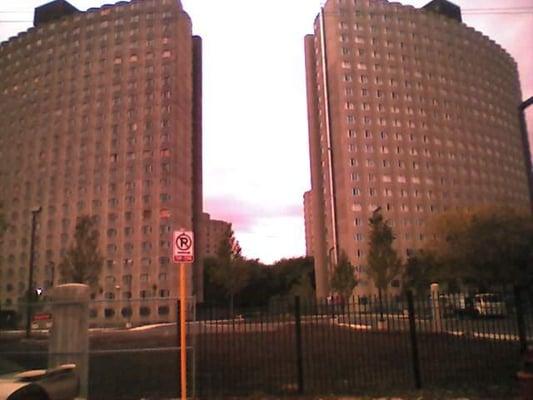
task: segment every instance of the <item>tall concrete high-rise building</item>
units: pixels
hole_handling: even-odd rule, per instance
[[[312,192],[310,191],[305,192],[303,197],[304,203],[304,214],[305,230],[306,252],[306,256],[313,256],[314,243],[313,238],[313,217]]]
[[[0,44],[0,204],[11,228],[1,238],[0,300],[3,308],[15,308],[28,289],[31,209],[38,206],[34,270],[34,285],[46,289],[63,281],[57,267],[72,241],[77,218],[83,215],[95,216],[100,236],[100,250],[105,259],[98,287],[93,288],[92,298],[101,301],[91,308],[91,319],[113,322],[126,318],[135,321],[168,319],[175,315],[165,299],[178,296],[178,269],[171,259],[172,230],[183,228],[200,232],[202,209],[201,39],[192,35],[192,22],[178,0],[136,0],[80,11],[65,1],[57,0],[35,9],[34,27]],[[202,298],[201,252],[197,250],[197,263],[188,270],[189,295]],[[128,301],[124,303],[106,302],[117,299]]]
[[[447,210],[493,204],[504,205],[527,210],[530,206],[526,161],[518,117],[521,95],[516,63],[508,53],[489,38],[462,23],[460,8],[447,1],[436,0],[421,9],[381,0],[328,0],[315,20],[313,34],[305,37],[310,154],[313,206],[306,218],[312,218],[317,295],[322,298],[329,294],[329,279],[340,253],[344,251],[356,267],[358,283],[356,293],[364,295],[375,291],[365,271],[369,234],[368,219],[379,206],[392,226],[397,237],[395,247],[403,258],[421,247],[425,239],[424,224],[430,217]]]

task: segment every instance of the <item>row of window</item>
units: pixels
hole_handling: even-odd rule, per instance
[[[169,289],[160,289],[159,291],[151,290],[139,290],[139,298],[143,299],[146,298],[156,297],[163,298],[168,298],[170,294]],[[117,298],[119,290],[117,288],[117,293],[113,292],[107,292],[103,293],[104,298],[108,300],[113,300]],[[131,299],[133,294],[129,291],[122,291],[121,294],[122,299]]]
[[[138,309],[138,314],[142,317],[146,317],[151,316],[152,308],[148,306],[140,306]],[[118,317],[115,308],[105,308],[103,314],[104,318],[109,319],[113,318]],[[133,314],[133,309],[130,307],[123,307],[120,311],[120,315],[124,318],[130,318]],[[157,314],[160,316],[168,316],[170,312],[169,306],[157,306]],[[99,316],[99,309],[90,309],[89,314],[89,318],[94,319]]]

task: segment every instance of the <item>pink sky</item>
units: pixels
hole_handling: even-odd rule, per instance
[[[285,257],[299,256],[305,253],[302,195],[310,188],[303,37],[312,31],[313,21],[322,3],[318,0],[182,0],[185,9],[192,17],[195,34],[202,36],[204,44],[204,208],[212,217],[232,222],[245,256],[269,262]],[[524,100],[533,94],[533,12],[522,14],[476,14],[464,11],[463,21],[493,39],[510,53],[518,63]],[[24,20],[19,23],[0,22],[0,42],[31,26],[33,8],[46,2],[33,0],[4,1],[0,1],[0,20]],[[481,9],[533,7],[533,0],[456,0],[456,4],[465,9]],[[81,10],[106,4],[99,0],[71,0],[72,4]],[[430,0],[405,0],[400,3],[420,7]],[[528,126],[533,127],[533,109],[528,114]]]

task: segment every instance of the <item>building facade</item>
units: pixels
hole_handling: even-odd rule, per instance
[[[312,191],[305,192],[303,197],[304,207],[304,216],[305,230],[306,252],[306,256],[313,256],[314,243],[313,238],[313,218]]]
[[[34,286],[47,290],[63,281],[57,267],[72,241],[77,218],[82,215],[94,215],[100,235],[100,250],[105,259],[98,287],[92,288],[91,321],[117,322],[126,318],[132,322],[170,319],[174,316],[172,299],[178,296],[178,270],[171,258],[172,230],[183,228],[200,232],[202,211],[201,38],[193,36],[191,20],[177,0],[136,0],[80,11],[62,0],[36,8],[34,27],[0,44],[0,202],[10,227],[1,239],[0,300],[3,308],[15,308],[28,289],[31,209],[40,206],[34,245]],[[202,297],[201,254],[197,250],[197,264],[188,269],[188,295]]]
[[[365,270],[369,235],[368,218],[380,206],[396,235],[395,247],[403,259],[421,247],[425,239],[424,224],[429,218],[443,211],[491,204],[506,205],[527,211],[530,203],[526,166],[517,110],[521,100],[521,95],[516,63],[509,54],[489,38],[462,23],[459,8],[444,0],[434,1],[421,9],[381,0],[328,0],[315,20],[314,33],[305,38],[310,155],[313,201],[313,241],[318,297],[329,295],[329,279],[341,251],[345,252],[356,267],[358,283],[355,293],[363,295],[375,292]]]
[[[203,213],[203,224],[205,237],[203,239],[203,257],[216,257],[219,248],[222,241],[223,240],[228,238],[228,233],[232,231],[231,223],[225,221],[219,220],[211,219],[209,213]]]

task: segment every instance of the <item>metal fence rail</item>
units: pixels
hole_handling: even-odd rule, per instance
[[[459,387],[486,388],[498,383],[504,389],[512,390],[515,385],[514,375],[520,366],[521,352],[533,337],[532,312],[526,293],[491,293],[484,303],[479,296],[458,294],[416,297],[409,293],[402,297],[364,298],[352,298],[348,301],[318,302],[304,302],[297,299],[289,299],[264,309],[238,309],[232,317],[225,308],[204,306],[198,313],[199,319],[194,330],[197,346],[197,386],[199,394],[204,397],[216,395],[242,395],[260,392],[275,394],[300,393],[318,394],[331,393],[358,393],[371,392],[376,389],[407,389],[425,387]]]
[[[280,300],[262,308],[240,308],[231,313],[228,307],[202,305],[190,307],[187,315],[189,396],[204,398],[258,394],[360,394],[428,388],[464,387],[474,390],[491,390],[496,383],[505,392],[512,393],[516,385],[514,376],[520,367],[521,353],[533,338],[533,310],[529,293],[520,290],[509,293],[495,293],[466,296],[462,294],[435,294],[431,296],[414,296],[410,293],[397,297],[339,299],[327,302],[306,301],[296,298]],[[177,398],[180,394],[179,381],[180,374],[178,316],[128,325],[115,316],[100,327],[95,323],[90,331],[89,366],[89,399]],[[49,357],[47,330],[39,329],[26,339],[23,331],[0,331],[0,375],[15,368],[24,369],[46,368]],[[167,298],[163,304],[178,313],[179,308],[176,299],[171,305]],[[123,303],[106,302],[105,307],[122,310]],[[156,298],[151,306],[156,311],[164,302]],[[132,305],[138,307],[146,305],[148,301],[144,300]],[[99,307],[101,303],[93,302],[88,309]],[[46,305],[40,304],[38,311],[46,312]]]

